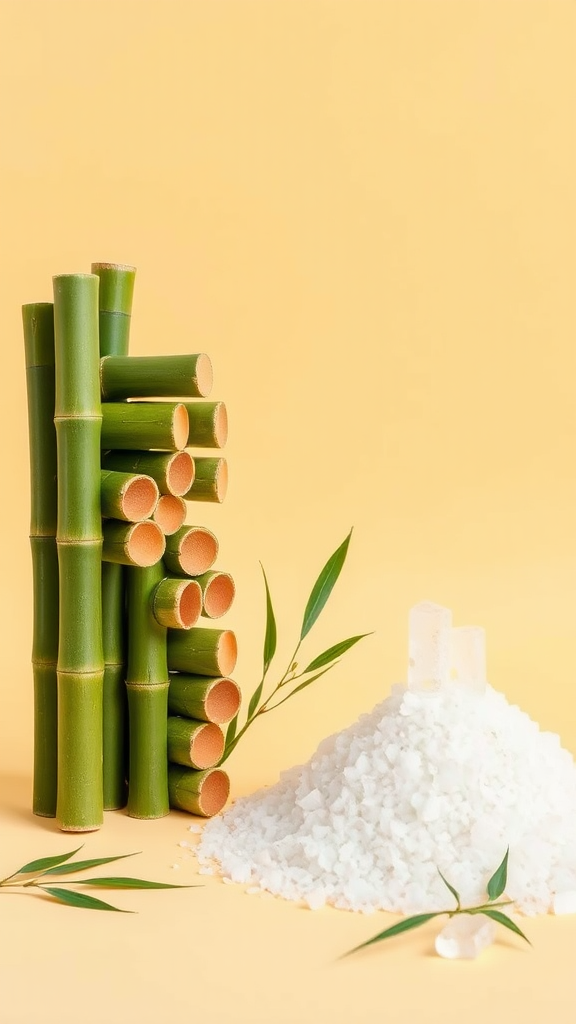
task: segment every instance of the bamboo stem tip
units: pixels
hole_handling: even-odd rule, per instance
[[[204,593],[204,611],[207,616],[211,618],[218,618],[224,615],[228,611],[232,604],[235,594],[235,586],[232,577],[226,573],[216,573],[206,586]]]
[[[185,582],[179,593],[179,598],[177,608],[177,613],[182,628],[187,629],[192,628],[196,623],[200,617],[202,605],[202,592],[199,584],[194,580],[190,580]]]
[[[216,442],[219,448],[223,448],[226,444],[228,437],[228,418],[226,406],[223,402],[219,402],[215,413],[214,424],[214,433]]]
[[[135,524],[130,532],[127,542],[128,554],[133,564],[140,567],[149,567],[158,563],[164,554],[165,546],[164,535],[160,527],[154,522],[148,520]]]
[[[194,461],[191,455],[188,451],[178,451],[170,461],[166,471],[166,482],[171,494],[181,497],[189,491],[192,485],[195,474],[195,468]]]
[[[133,522],[138,522],[149,518],[156,508],[159,497],[158,487],[153,479],[145,475],[135,475],[126,487],[122,496],[122,510],[127,520]]]
[[[175,533],[183,526],[187,511],[185,502],[181,497],[170,494],[164,494],[159,497],[153,516],[154,520],[160,527],[165,535],[171,535]]]
[[[233,671],[236,665],[237,657],[237,641],[234,632],[230,630],[223,630],[220,635],[217,648],[217,661],[220,672],[222,676],[229,676]]]
[[[205,708],[206,714],[210,721],[220,725],[224,724],[232,720],[239,710],[241,701],[241,695],[239,687],[232,679],[222,678],[214,683],[205,699]]]
[[[191,528],[182,539],[179,547],[180,563],[184,572],[192,576],[199,575],[210,567],[216,559],[218,550],[218,543],[216,537],[209,531],[201,527]]]
[[[190,745],[190,756],[193,763],[200,769],[210,768],[218,763],[224,752],[224,734],[217,724],[206,723],[193,734]]]
[[[208,355],[202,353],[198,355],[196,363],[196,382],[198,393],[203,397],[207,396],[211,391],[213,384],[213,370],[211,361]]]
[[[172,424],[172,430],[175,449],[181,450],[185,448],[188,441],[189,431],[189,416],[185,405],[179,402],[174,408]]]
[[[221,811],[225,805],[230,792],[230,781],[226,772],[221,769],[215,769],[208,773],[201,786],[199,796],[199,802],[201,813],[208,817],[213,816]]]

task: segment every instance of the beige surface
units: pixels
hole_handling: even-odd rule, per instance
[[[74,841],[29,814],[31,755],[30,591],[27,438],[20,304],[51,297],[51,274],[86,269],[94,259],[128,262],[138,267],[131,349],[137,354],[207,350],[215,368],[214,397],[226,400],[230,417],[230,486],[224,506],[200,508],[197,520],[220,536],[220,566],[237,580],[237,602],[224,621],[239,638],[238,682],[249,693],[259,670],[264,619],[259,558],[268,571],[279,622],[279,670],[292,650],[311,583],[327,556],[355,525],[347,567],[326,611],[306,643],[310,657],[342,636],[375,630],[335,671],[253,730],[230,763],[235,795],[275,781],[280,769],[307,758],[323,736],[350,723],[405,675],[407,607],[426,596],[452,607],[457,620],[486,626],[491,683],[576,751],[575,677],[576,545],[574,278],[576,267],[575,6],[570,2],[501,0],[185,2],[16,2],[0,4],[2,296],[4,477],[18,497],[2,503],[0,737],[2,812],[0,875],[32,856],[73,848]],[[197,1019],[206,1023],[421,1022],[495,1019],[566,1024],[575,1016],[570,976],[576,921],[529,921],[534,951],[505,938],[476,964],[446,964],[431,955],[431,933],[421,932],[357,959],[336,963],[336,956],[389,921],[330,911],[312,913],[208,879],[201,890],[120,895],[139,916],[96,915],[3,894],[0,962],[1,1024]],[[155,878],[193,879],[191,862],[171,871],[188,823],[183,815],[145,825],[115,813],[86,843],[88,853],[144,851],[129,870]]]

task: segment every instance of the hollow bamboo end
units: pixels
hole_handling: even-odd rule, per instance
[[[159,497],[158,487],[153,479],[145,475],[135,475],[127,485],[122,496],[122,511],[127,521],[138,522],[149,518],[155,510]]]
[[[222,448],[226,445],[228,437],[228,418],[226,406],[222,401],[216,406],[214,421],[214,436],[218,447]]]
[[[178,451],[169,462],[166,471],[166,483],[169,490],[172,495],[180,497],[187,493],[190,489],[194,481],[195,471],[194,458],[186,451]]]
[[[196,730],[192,737],[190,745],[190,759],[200,769],[206,769],[215,766],[221,758],[224,752],[224,736],[222,731],[216,724],[206,723]]]
[[[218,725],[225,724],[233,719],[239,710],[241,702],[241,693],[237,684],[231,679],[224,678],[215,682],[208,694],[205,701],[205,709],[208,719]]]
[[[179,627],[184,629],[188,629],[195,625],[200,616],[202,607],[202,592],[199,584],[194,580],[184,581],[177,596],[176,609],[176,615]]]
[[[217,658],[218,669],[222,676],[229,676],[233,671],[236,665],[237,659],[237,642],[235,634],[230,630],[223,630],[220,635],[218,641],[216,654]]]
[[[216,559],[218,551],[218,543],[216,537],[209,531],[200,527],[192,527],[182,539],[179,548],[179,554],[180,564],[184,572],[192,576],[200,575],[211,567]]]
[[[154,521],[158,524],[165,535],[172,535],[178,531],[184,523],[186,515],[186,504],[182,498],[171,494],[167,495],[160,495],[153,516]]]
[[[223,502],[226,496],[228,485],[228,464],[225,459],[221,459],[216,471],[215,492],[218,502]]]
[[[162,558],[165,548],[165,539],[161,528],[155,522],[149,521],[136,523],[127,538],[127,552],[133,564],[142,568],[153,566]]]
[[[202,353],[198,355],[196,363],[196,385],[199,396],[206,397],[211,391],[213,384],[213,370],[211,360],[207,354]]]
[[[172,427],[172,432],[174,445],[177,450],[181,450],[185,448],[188,440],[189,432],[189,419],[187,410],[184,404],[178,403],[174,408],[173,412]]]
[[[218,573],[210,580],[205,589],[204,594],[203,608],[204,614],[211,618],[218,618],[224,615],[229,609],[233,602],[235,594],[235,585],[231,575],[224,573]]]
[[[207,774],[201,785],[198,798],[200,813],[207,817],[213,816],[221,811],[225,805],[228,799],[230,791],[230,780],[227,774],[221,769],[215,769]]]

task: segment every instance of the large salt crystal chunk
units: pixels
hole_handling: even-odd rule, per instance
[[[496,934],[496,926],[494,922],[483,915],[472,915],[464,914],[451,919],[437,936],[435,942],[435,948],[438,955],[444,958],[453,959],[473,959],[493,942]]]
[[[429,601],[424,601],[414,606],[409,613],[409,643],[408,688],[413,691],[424,693],[436,693],[448,684],[450,673],[452,614],[449,609]]]
[[[451,629],[451,671],[452,675],[458,683],[475,692],[484,693],[486,689],[486,644],[485,631],[482,627],[474,626],[458,626]]]
[[[576,890],[566,890],[561,892],[556,893],[553,900],[553,911],[555,915],[568,914],[576,914]]]

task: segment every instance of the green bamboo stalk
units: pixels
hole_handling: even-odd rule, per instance
[[[167,721],[168,761],[197,769],[205,769],[216,766],[224,753],[224,734],[217,724],[196,721],[181,717],[169,716]]]
[[[136,523],[131,523],[114,520],[106,520],[103,524],[103,542],[102,557],[104,561],[130,566],[143,567],[149,567],[159,562],[164,554],[165,538],[160,526],[150,520]]]
[[[202,607],[202,594],[198,581],[191,579],[164,577],[157,586],[152,597],[152,612],[158,623],[168,628],[174,628],[189,629],[195,624],[200,616]]]
[[[184,526],[174,534],[166,538],[166,549],[164,557],[165,563],[170,572],[176,575],[182,574],[196,576],[208,571],[215,562],[218,552],[218,540],[212,532],[203,527],[195,526]]]
[[[102,449],[125,449],[138,450],[149,448],[177,451],[185,448],[187,443],[189,423],[185,406],[180,403],[152,403],[136,402],[126,403],[102,403]]]
[[[128,622],[128,666],[126,683],[129,709],[129,772],[128,815],[139,818],[156,818],[164,816],[169,810],[167,782],[167,701],[169,682],[167,663],[167,630],[154,619],[151,605],[153,593],[163,577],[163,565],[159,563],[149,568],[131,568],[127,570]]]
[[[204,402],[198,401],[185,403],[188,412],[190,425],[189,436],[189,446],[194,447],[223,448],[226,443],[228,435],[228,421],[226,405],[220,401]]]
[[[195,476],[190,489],[184,496],[186,500],[222,503],[226,495],[228,483],[228,468],[227,461],[223,458],[195,457]]]
[[[187,507],[184,498],[169,494],[161,494],[152,516],[153,521],[159,525],[165,536],[171,536],[181,529],[184,523],[187,512]]]
[[[89,831],[100,827],[103,818],[102,737],[103,666],[101,580],[102,535],[100,507],[100,441],[101,419],[99,379],[98,276],[71,274],[54,276],[55,376],[55,420],[57,439],[58,514],[57,537],[59,571],[58,744],[57,818],[61,829],[68,831]]]
[[[188,492],[192,485],[195,470],[193,458],[188,451],[167,452],[163,451],[127,451],[117,450],[104,453],[102,459],[102,467],[107,470],[144,474],[154,478],[160,493],[181,496]]]
[[[125,807],[127,795],[127,699],[125,683],[124,598],[124,571],[121,564],[102,562],[103,643],[104,663],[103,738],[103,777],[104,809]],[[100,356],[128,355],[132,304],[135,279],[135,267],[105,263],[95,263],[90,270],[99,277],[99,322]],[[124,519],[114,504],[110,505],[107,500],[107,483],[115,473],[101,479],[102,514]]]
[[[233,672],[237,658],[237,644],[235,635],[232,631],[197,627],[186,630],[168,630],[168,669],[199,675],[212,676],[228,676]]]
[[[168,770],[169,801],[171,806],[195,815],[210,817],[220,812],[225,805],[230,791],[230,781],[226,772],[219,768],[213,768],[202,771],[171,765]]]
[[[233,602],[235,594],[235,585],[231,575],[217,570],[213,570],[195,577],[202,591],[202,615],[212,619],[221,617],[229,610]]]
[[[148,518],[154,513],[159,499],[158,487],[153,479],[143,474],[134,474],[102,470],[101,475],[101,509],[103,517],[124,520],[130,522],[138,522]]]
[[[102,396],[104,401],[116,401],[129,398],[164,397],[182,396],[189,397],[204,397],[211,391],[213,379],[211,361],[205,353],[200,354],[132,357],[110,356],[103,358],[101,362],[101,376]]]
[[[57,512],[57,471],[56,434],[54,425],[55,383],[54,352],[54,316],[52,303],[31,303],[22,307],[28,402],[31,512],[30,517],[30,537],[33,577],[33,627],[32,660],[34,687],[34,736],[33,813],[54,818],[56,811],[57,773],[57,666],[58,644],[58,569],[56,538]]]
[[[231,679],[224,677],[209,678],[210,677],[173,672],[170,676],[170,686],[168,700],[168,709],[170,714],[220,724],[226,724],[234,718],[240,708],[241,694],[238,685]]]

